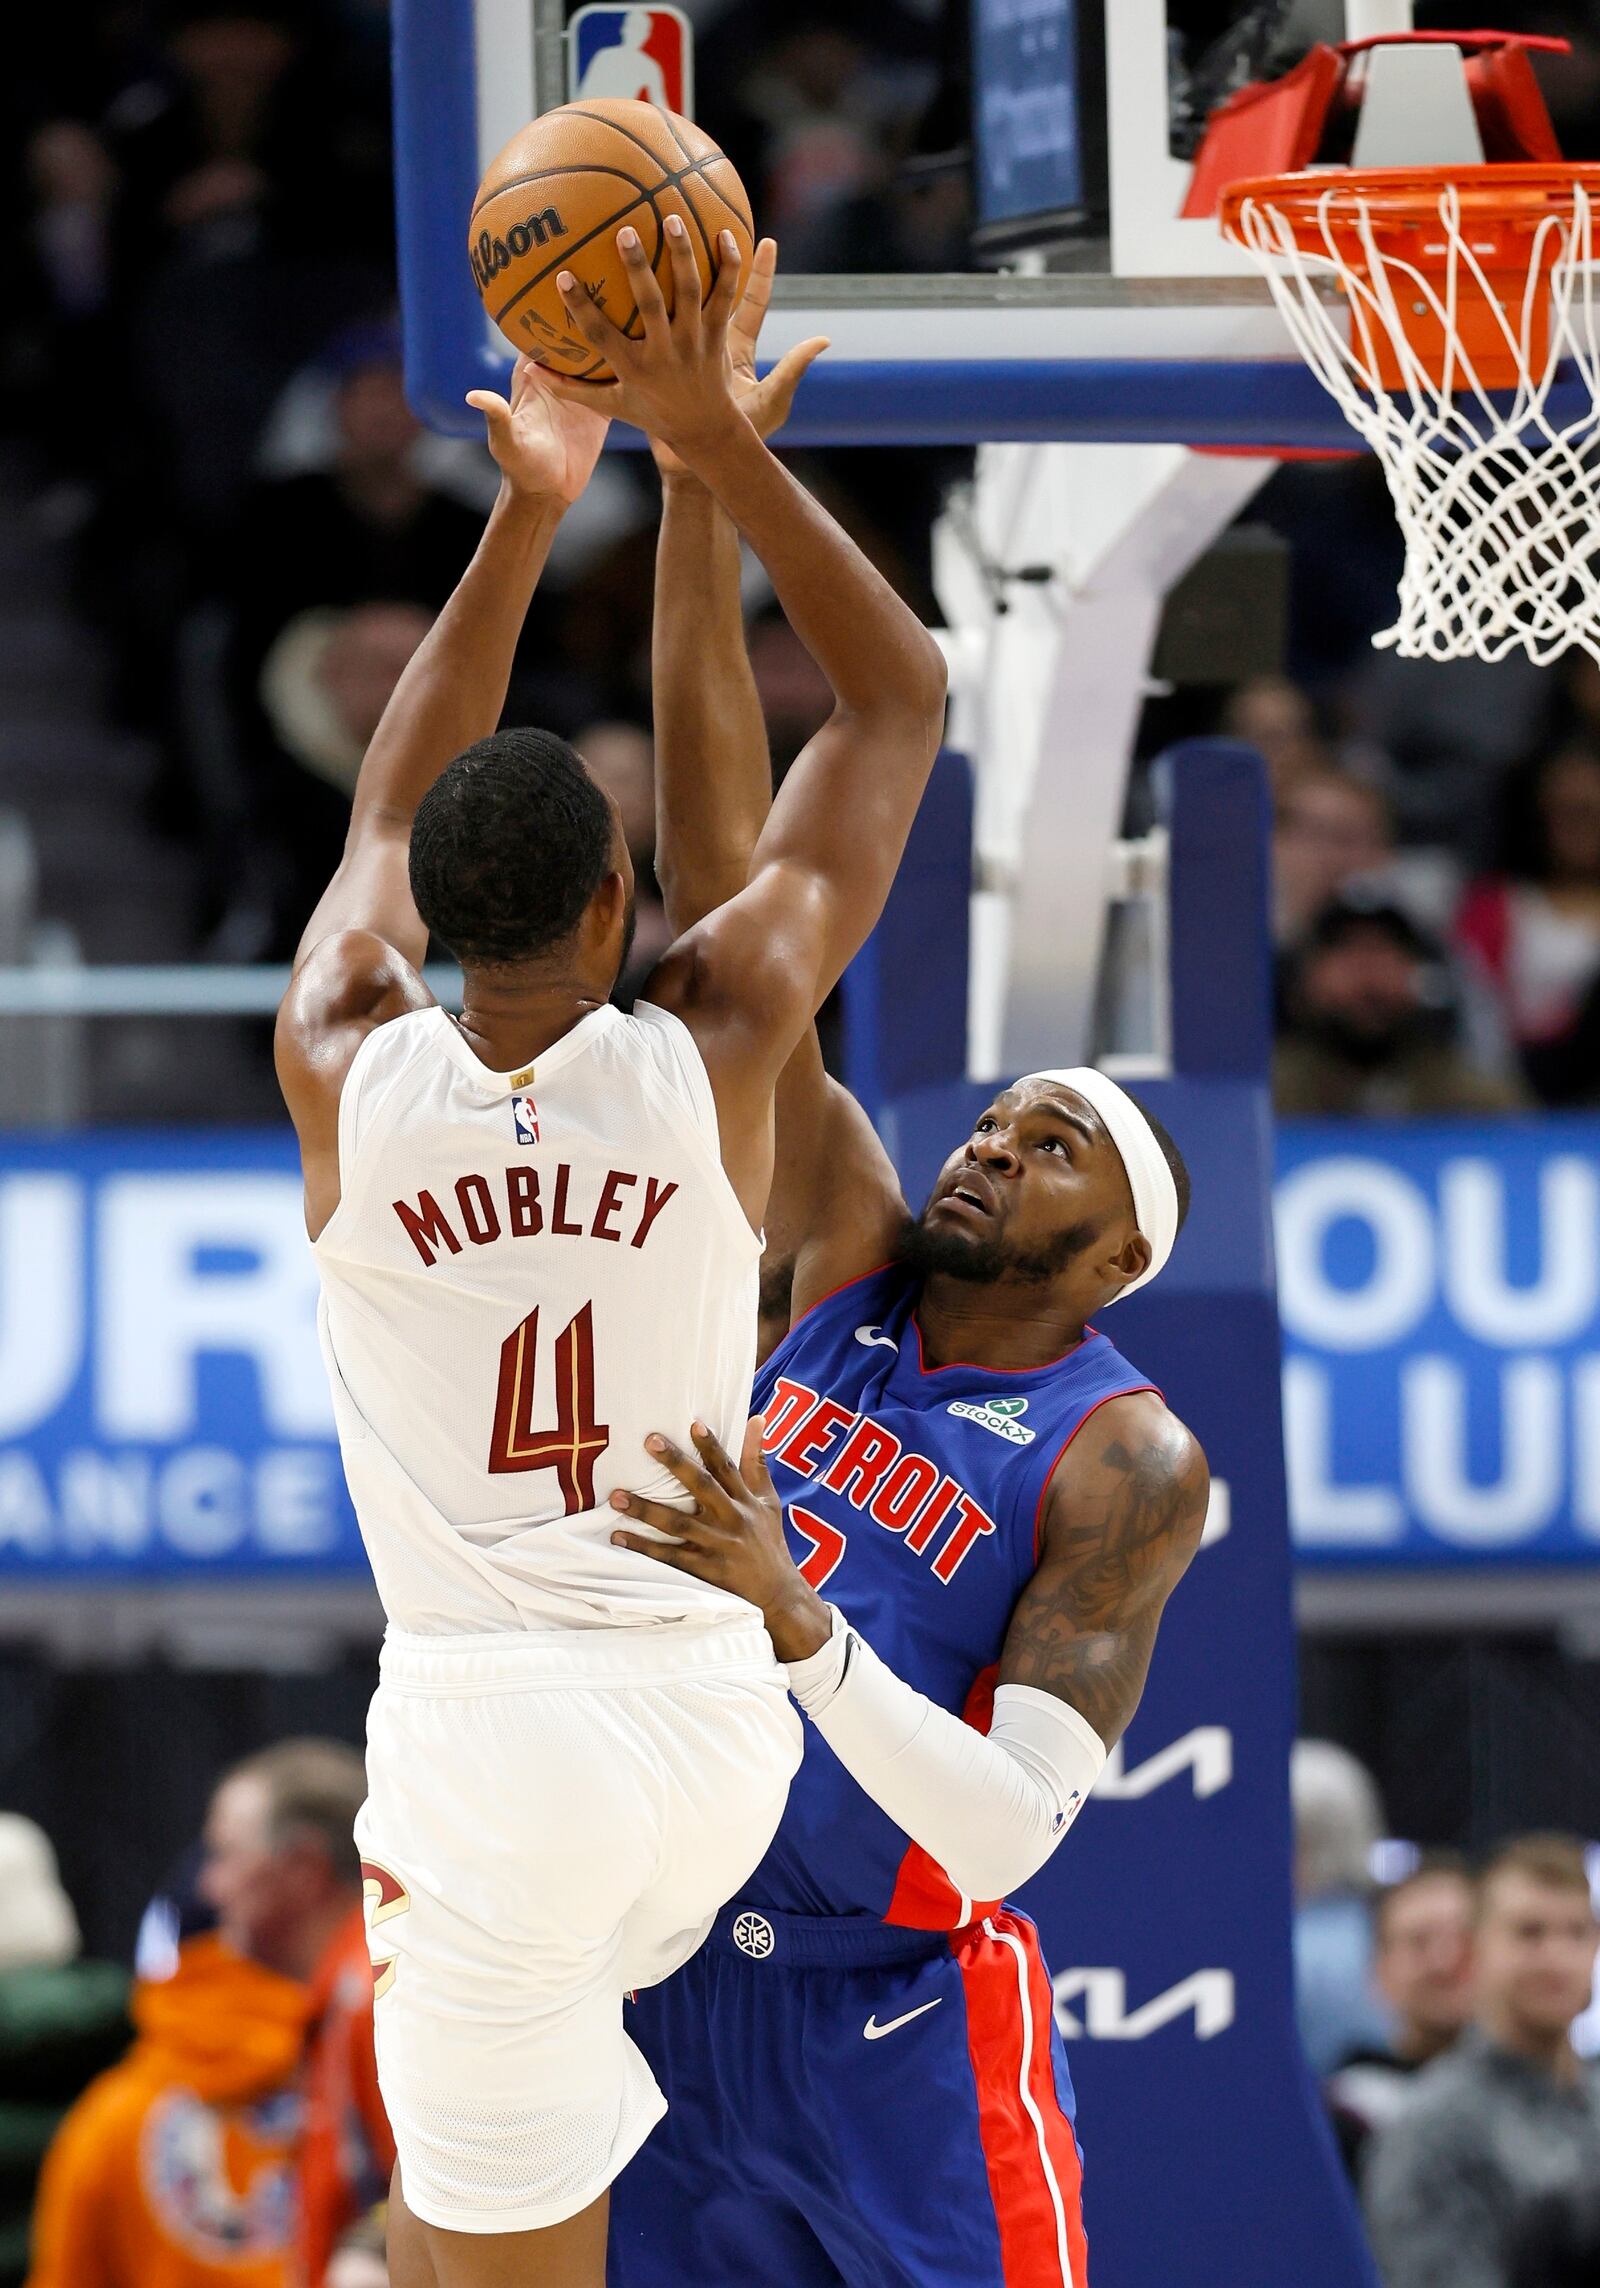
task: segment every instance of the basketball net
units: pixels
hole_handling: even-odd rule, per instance
[[[1505,221],[1486,223],[1480,193],[1497,171],[1487,168],[1417,190],[1404,228],[1397,229],[1392,204],[1368,197],[1357,174],[1243,184],[1224,201],[1226,231],[1256,259],[1304,359],[1382,464],[1406,546],[1398,621],[1373,641],[1405,658],[1500,660],[1519,648],[1540,665],[1578,644],[1600,661],[1600,367],[1591,196],[1576,171],[1525,230],[1526,273],[1507,274]]]

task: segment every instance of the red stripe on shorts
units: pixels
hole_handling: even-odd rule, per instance
[[[1054,1996],[1034,1925],[1022,1918],[1007,1916],[1005,1921],[1014,1924],[1028,1960],[1033,2022],[1040,2035],[1034,2047],[1035,2092],[1066,2213],[1073,2288],[1087,2288],[1088,2252],[1082,2209],[1082,2163],[1074,2127],[1062,2108],[1056,2086],[1051,2041],[1054,2022]]]
[[[955,1953],[965,1990],[970,2055],[978,2100],[980,2132],[1000,2240],[1005,2288],[1087,2288],[1087,2250],[1081,2215],[1081,2169],[1074,2134],[1056,2094],[1050,2051],[1052,1996],[1031,1925],[1002,1909],[964,1938]]]

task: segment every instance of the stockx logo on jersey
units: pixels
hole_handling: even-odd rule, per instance
[[[975,1423],[1014,1444],[1026,1445],[1034,1441],[1035,1431],[1023,1425],[1018,1418],[1026,1412],[1029,1401],[1023,1397],[1004,1397],[985,1402],[953,1401],[948,1410],[951,1415]]]

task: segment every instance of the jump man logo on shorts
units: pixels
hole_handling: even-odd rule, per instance
[[[515,1137],[517,1142],[524,1145],[537,1145],[541,1140],[536,1105],[530,1094],[513,1095],[511,1100],[513,1113]]]
[[[1027,1409],[1028,1401],[1025,1397],[1006,1397],[983,1402],[953,1402],[948,1410],[951,1415],[975,1423],[1014,1444],[1025,1445],[1032,1443],[1037,1433],[1017,1420]]]

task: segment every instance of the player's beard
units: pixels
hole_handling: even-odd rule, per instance
[[[1087,1220],[1070,1225],[1037,1248],[1027,1249],[1009,1246],[1002,1230],[982,1238],[929,1228],[926,1208],[921,1219],[906,1218],[895,1247],[894,1259],[920,1277],[944,1276],[975,1284],[991,1284],[1006,1280],[1026,1284],[1043,1284],[1051,1281],[1094,1241],[1099,1227]]]

